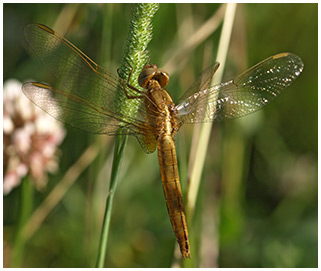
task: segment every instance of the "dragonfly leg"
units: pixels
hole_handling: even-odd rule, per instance
[[[125,85],[124,80],[120,74],[120,72],[118,68],[117,71],[119,77],[121,81],[122,87],[127,98],[130,99],[142,99],[147,98],[156,108],[157,106],[144,91],[142,91],[131,85],[130,85],[129,81],[132,74],[133,68],[128,65],[127,65],[130,70],[129,73],[126,84]],[[128,90],[127,92],[126,87],[136,92],[142,94],[140,95],[129,95]]]
[[[120,74],[120,72],[118,68],[117,71],[119,77],[121,81],[122,87],[127,98],[130,99],[140,99],[144,98],[143,93],[144,95],[144,92],[131,85],[130,84],[129,82],[132,72],[133,69],[130,67],[129,66],[130,70],[127,80],[126,84],[125,85],[124,80]],[[141,94],[143,95],[130,95],[126,89],[126,87],[130,88],[132,90]]]

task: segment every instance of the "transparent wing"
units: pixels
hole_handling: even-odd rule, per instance
[[[144,120],[144,107],[140,107],[140,116],[142,120],[135,117],[132,112],[125,112],[121,106],[127,98],[119,89],[123,87],[119,82],[119,78],[103,69],[88,57],[75,46],[66,39],[53,30],[46,26],[39,24],[32,24],[27,26],[24,31],[27,40],[32,50],[47,67],[57,79],[54,87],[41,83],[27,83],[23,85],[22,90],[27,97],[38,106],[57,119],[63,122],[92,133],[102,133],[110,135],[119,134],[130,134],[136,136],[146,152],[154,152],[157,140],[151,138],[151,131],[152,127]],[[140,98],[134,101],[141,103]]]
[[[121,134],[129,134],[133,133],[135,129],[129,126],[135,124],[128,123],[125,119],[121,122],[119,118],[113,117],[113,112],[108,112],[108,110],[102,107],[71,93],[56,89],[46,84],[42,83],[23,83],[22,89],[23,93],[34,103],[50,115],[58,120],[84,130],[88,132],[100,134],[107,134],[112,135],[118,133],[119,128],[123,128]]]
[[[183,101],[179,103],[176,107],[180,121],[184,123],[189,123],[218,121],[237,118],[250,114],[260,109],[268,103],[275,99],[278,95],[296,79],[303,70],[303,61],[297,56],[290,53],[281,53],[274,56],[270,57],[254,66],[234,79],[208,88],[195,93],[190,96]]]
[[[148,153],[154,152],[156,148],[156,139],[152,132],[153,127],[150,127],[148,123],[133,119],[132,120],[127,116],[122,117],[119,113],[118,117],[114,117],[113,113],[102,107],[71,93],[56,89],[46,84],[42,83],[29,82],[23,84],[22,89],[23,93],[34,103],[50,115],[58,120],[85,131],[96,134],[102,134],[115,135],[117,134],[132,135],[136,136],[144,151]]]
[[[201,74],[198,75],[196,79],[186,92],[183,95],[179,100],[179,104],[194,93],[208,88],[209,84],[210,84],[215,73],[219,67],[220,63],[216,62],[204,70],[203,70]]]
[[[106,72],[66,39],[53,30],[41,24],[30,24],[25,27],[24,32],[27,40],[32,50],[57,79],[55,87],[74,93],[86,100],[90,100],[103,107],[114,108],[114,99],[121,99],[123,95],[117,90],[118,86],[118,78],[110,73]]]

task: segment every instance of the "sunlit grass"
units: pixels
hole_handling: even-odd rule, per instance
[[[257,126],[252,132],[240,122],[234,121],[224,124],[215,124],[210,138],[199,188],[194,217],[195,229],[191,237],[197,241],[191,255],[197,259],[195,266],[246,267],[316,267],[317,235],[317,185],[317,62],[315,57],[317,53],[317,8],[307,4],[255,4],[238,4],[223,80],[230,79],[262,59],[279,52],[290,51],[300,56],[305,64],[305,70],[297,81],[276,101],[259,113],[257,117],[246,119],[246,123]],[[169,267],[172,263],[174,246],[176,242],[169,220],[164,200],[156,154],[145,155],[135,139],[129,139],[127,145],[119,177],[120,182],[114,200],[106,262],[106,267]],[[31,78],[46,82],[50,78],[42,64],[31,58],[20,45],[19,31],[29,22],[43,23],[63,34],[96,62],[115,74],[121,62],[132,6],[127,4],[29,5],[4,5],[4,79],[14,77],[24,81]],[[76,169],[78,178],[46,215],[27,240],[23,263],[23,267],[87,267],[95,265],[105,199],[111,167],[112,146],[104,143],[99,145],[99,152],[105,151],[109,160],[89,162],[92,170]],[[192,82],[195,75],[201,72],[205,59],[215,59],[221,31],[224,6],[216,4],[162,4],[154,19],[154,36],[148,48],[152,62],[166,68],[171,76],[167,89],[176,101]],[[70,133],[63,146],[59,173],[50,177],[48,189],[41,193],[35,193],[34,210],[40,209],[55,187],[90,144],[92,138],[75,129],[69,128]],[[4,198],[4,241],[6,245],[4,260],[8,262],[17,222],[17,202],[19,189]],[[176,137],[179,164],[186,163],[180,169],[183,188],[187,187],[186,180],[187,166],[193,126],[184,125]],[[194,36],[210,20],[212,32],[199,32],[205,36]],[[205,259],[217,252],[217,258]],[[210,46],[212,54],[205,53]]]

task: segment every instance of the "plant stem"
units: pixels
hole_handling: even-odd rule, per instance
[[[187,208],[190,219],[193,215],[197,196],[199,188],[202,171],[204,165],[207,148],[211,131],[212,123],[203,123],[201,127],[200,137],[197,144],[195,154],[194,160],[195,162],[189,166],[188,178],[190,182],[188,189],[187,198]],[[213,85],[219,83],[221,80],[223,73],[230,40],[236,7],[236,4],[227,4],[223,26],[219,44],[217,56],[217,60],[220,64],[220,68],[217,72],[212,83]]]
[[[147,51],[147,47],[152,38],[152,20],[160,5],[158,4],[139,3],[141,4],[135,4],[131,21],[123,58],[122,64],[119,70],[119,73],[122,78],[127,80],[127,79],[131,70],[132,72],[128,82],[134,87],[139,88],[137,81],[138,76],[143,67],[146,63],[148,59]],[[117,184],[119,170],[124,150],[127,140],[127,136],[117,136],[116,141],[115,150],[110,182],[109,193],[106,202],[106,206],[97,260],[96,267],[101,268],[104,266],[105,258],[107,247],[108,236],[110,225],[113,200]],[[123,89],[118,89],[122,93],[121,97],[117,101],[121,106],[120,112],[124,112],[132,117],[136,115],[140,104],[140,99],[127,99]]]
[[[104,217],[102,229],[100,242],[96,267],[102,268],[104,266],[104,262],[107,248],[107,243],[110,223],[112,207],[114,195],[116,189],[119,170],[121,162],[123,156],[123,152],[127,141],[127,136],[117,136],[115,145],[114,156],[110,181],[109,193],[107,197]]]
[[[22,230],[28,219],[31,213],[33,202],[33,186],[31,181],[28,177],[23,179],[21,184],[20,191],[21,192],[20,197],[20,209],[18,225],[17,227],[16,236],[13,248],[11,263],[11,267],[17,268],[21,266],[26,240],[22,236]]]
[[[208,147],[212,123],[203,123],[199,126],[199,130],[194,130],[194,135],[192,136],[198,135],[198,140],[192,145],[191,152],[195,154],[191,157],[188,168],[188,176],[189,184],[187,194],[187,202],[186,211],[189,222],[193,221],[195,208],[197,197],[199,190],[202,172]],[[217,72],[211,84],[214,85],[220,82],[223,74],[225,63],[229,46],[229,43],[232,31],[232,28],[235,16],[236,4],[229,3],[226,8],[225,13],[222,30],[219,43],[217,56],[217,60],[220,64],[220,68]],[[190,228],[190,232],[193,233],[194,229],[192,225]],[[191,242],[191,249],[193,249],[193,242]],[[188,267],[192,267],[191,263]],[[214,257],[216,256],[212,255]]]

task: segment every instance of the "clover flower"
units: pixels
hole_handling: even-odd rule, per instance
[[[21,90],[22,83],[14,79],[10,79],[4,83],[3,102],[3,120],[4,172],[3,189],[6,196],[12,189],[20,184],[22,178],[29,173],[36,188],[39,190],[45,187],[47,182],[47,172],[53,173],[58,167],[58,151],[57,147],[62,141],[65,135],[65,131],[60,123],[36,106],[27,98],[23,94]]]

